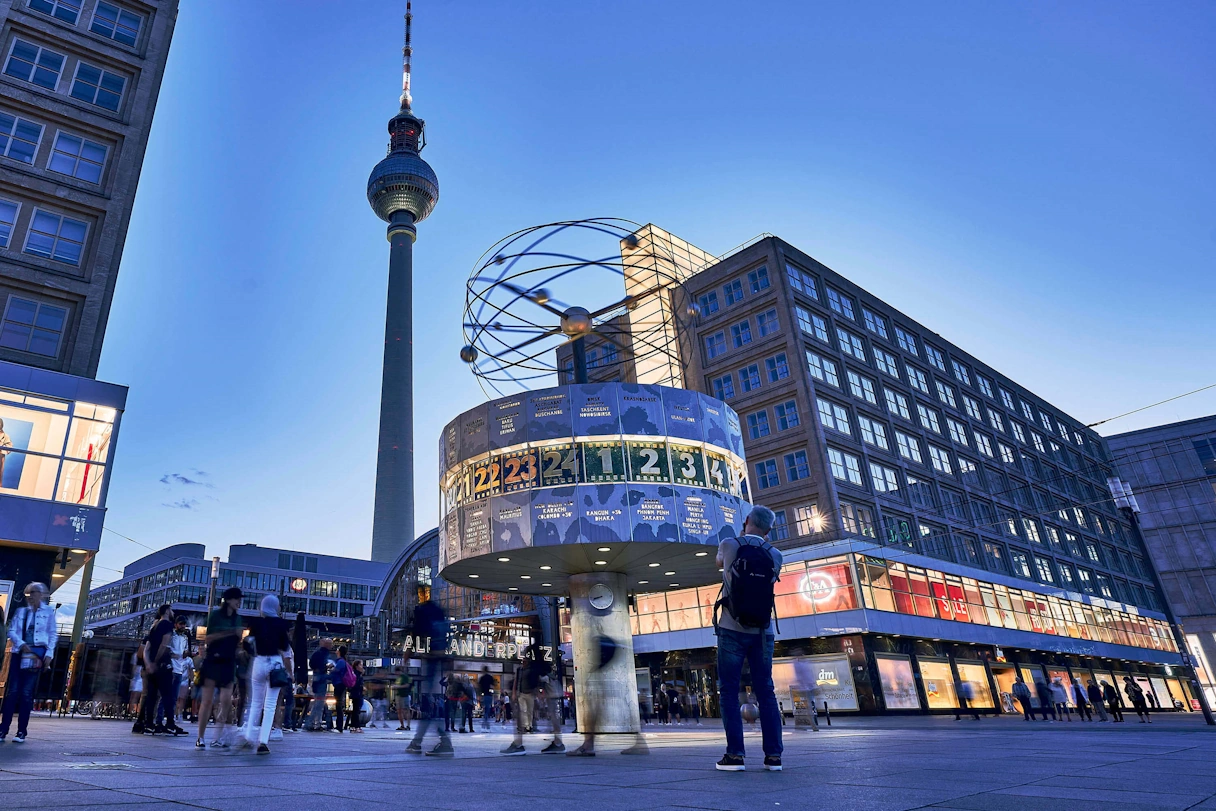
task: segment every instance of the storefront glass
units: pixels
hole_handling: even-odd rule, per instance
[[[792,687],[804,687],[802,681],[813,682],[812,696],[817,706],[822,708],[826,702],[829,709],[835,711],[854,711],[858,709],[856,690],[846,653],[804,656],[800,659],[790,658],[775,659],[773,663],[773,679],[779,702],[786,711],[791,711],[794,705],[790,691]]]
[[[981,708],[994,708],[994,703],[985,667],[981,662],[967,663],[955,660],[961,681],[970,683],[974,691],[974,696],[970,703],[972,707]]]
[[[945,661],[928,660],[921,658],[919,662],[919,666],[926,696],[929,707],[933,709],[958,707],[953,675],[949,663]]]
[[[92,506],[99,505],[117,410],[87,403],[54,400],[0,389],[0,459],[0,493]]]
[[[1024,681],[1030,690],[1031,698],[1031,703],[1034,708],[1041,708],[1042,706],[1036,686],[1037,682],[1045,681],[1041,668],[1037,666],[1019,665],[1018,670]]]
[[[1207,657],[1202,647],[1200,637],[1195,634],[1186,634],[1187,645],[1193,658],[1196,674],[1208,701],[1209,707],[1216,705],[1216,684],[1212,680],[1212,671]]]
[[[1161,698],[1163,708],[1167,709],[1172,706],[1176,706],[1175,701],[1181,704],[1181,709],[1188,711],[1195,711],[1200,709],[1194,705],[1198,703],[1194,698],[1184,681],[1174,678],[1168,678],[1164,681],[1171,695],[1168,699],[1163,696]]]
[[[876,654],[875,657],[880,679],[884,703],[888,710],[920,709],[920,701],[916,688],[910,658],[906,656],[890,654]]]
[[[1013,686],[1015,682],[1016,670],[1013,666],[993,664],[991,668],[993,678],[996,683],[998,692],[998,705],[1002,712],[1009,713],[1017,713],[1021,711],[1013,697]]]
[[[1164,709],[1171,709],[1173,700],[1171,696],[1165,680],[1160,677],[1152,676],[1149,680],[1153,689],[1153,695],[1156,702],[1156,707]],[[1155,705],[1150,700],[1150,707]],[[1148,694],[1146,690],[1146,699]]]

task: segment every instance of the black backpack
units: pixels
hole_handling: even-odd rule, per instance
[[[757,545],[739,538],[739,548],[726,576],[723,589],[715,607],[715,627],[717,623],[717,608],[724,605],[735,621],[745,628],[766,629],[775,613],[774,602],[774,584],[777,578],[777,572],[770,551],[771,547],[766,541]]]

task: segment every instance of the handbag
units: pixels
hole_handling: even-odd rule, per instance
[[[268,677],[269,685],[272,688],[280,688],[289,687],[293,684],[291,678],[284,667],[280,664],[276,664],[271,670]]]

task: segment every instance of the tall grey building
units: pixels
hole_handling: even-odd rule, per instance
[[[46,580],[53,588],[82,566],[98,547],[112,455],[127,390],[94,381],[127,230],[177,14],[178,0],[0,0],[0,446],[0,605],[31,580]]]
[[[1200,675],[1211,703],[1216,703],[1211,663],[1216,661],[1216,415],[1111,436],[1107,439],[1117,471],[1130,485],[1140,508],[1140,524],[1147,549],[1160,575],[1165,594],[1185,631],[1188,647],[1202,670]]]

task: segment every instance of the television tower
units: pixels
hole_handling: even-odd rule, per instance
[[[367,198],[376,215],[388,223],[387,236],[390,246],[389,272],[371,560],[392,563],[414,538],[412,311],[412,248],[417,235],[415,226],[432,212],[440,194],[436,173],[419,155],[425,145],[424,122],[412,112],[411,79],[411,5],[407,2],[403,56],[403,81],[399,112],[387,122],[390,139],[387,156],[376,165],[368,180]]]

